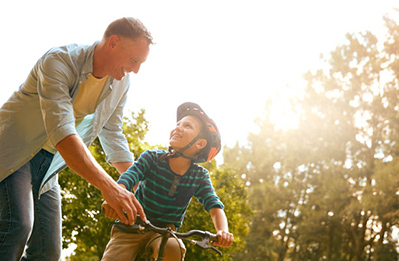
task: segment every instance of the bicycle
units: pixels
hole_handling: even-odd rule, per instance
[[[158,227],[151,224],[148,220],[144,222],[138,216],[135,223],[133,226],[132,226],[119,222],[114,222],[114,226],[123,231],[127,233],[136,233],[154,232],[160,234],[162,238],[159,248],[158,256],[155,261],[164,261],[164,249],[167,241],[171,236],[177,240],[179,238],[185,241],[187,241],[202,249],[212,249],[221,256],[223,255],[219,250],[209,244],[213,242],[217,242],[217,236],[207,231],[195,230],[191,230],[184,233],[180,233],[173,230],[169,227],[165,228]],[[153,261],[152,252],[149,246],[150,242],[140,251],[135,260],[136,261],[145,261],[149,260]],[[197,240],[191,239],[195,237],[199,237],[203,240]]]

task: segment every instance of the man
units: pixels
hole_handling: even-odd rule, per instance
[[[108,160],[122,174],[133,162],[133,157],[128,148],[128,143],[122,132],[122,114],[129,85],[129,72],[138,73],[141,65],[147,58],[152,40],[150,33],[139,20],[132,18],[121,18],[111,23],[106,30],[101,41],[89,46],[77,44],[53,48],[41,57],[35,65],[27,79],[0,109],[0,256],[2,260],[19,260],[25,250],[22,260],[59,260],[61,249],[61,215],[59,187],[57,183],[57,173],[67,166],[99,189],[107,202],[117,213],[122,222],[133,224],[137,213],[146,218],[143,210],[133,194],[121,188],[101,167],[95,160],[87,148],[98,135]]]

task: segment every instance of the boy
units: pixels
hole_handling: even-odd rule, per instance
[[[210,214],[217,232],[218,240],[217,246],[227,247],[233,243],[233,236],[228,230],[227,218],[223,210],[223,205],[215,193],[207,170],[195,163],[208,161],[214,158],[220,150],[221,146],[220,134],[216,125],[197,104],[188,102],[179,106],[177,110],[177,125],[170,135],[169,152],[162,150],[148,150],[141,155],[137,162],[121,175],[117,183],[130,191],[138,184],[138,188],[135,193],[144,210],[147,219],[153,224],[160,227],[171,227],[175,229],[180,227],[192,196],[196,197]],[[107,246],[102,260],[134,260],[139,250],[158,234],[150,232],[143,234],[128,234],[113,226],[111,238]],[[185,248],[183,242],[178,243],[175,239],[171,238],[165,248],[165,260],[180,260],[182,252],[184,258]],[[110,218],[117,218],[116,212],[104,202],[103,207],[106,216]],[[156,246],[160,244],[160,238],[157,243],[151,244]],[[159,249],[154,247],[155,252]]]

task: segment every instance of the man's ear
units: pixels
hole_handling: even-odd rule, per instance
[[[112,49],[116,47],[116,45],[118,45],[120,41],[120,37],[116,35],[112,35],[108,40],[108,47]]]
[[[207,144],[207,140],[205,139],[199,139],[196,143],[197,148],[200,150],[204,148]]]

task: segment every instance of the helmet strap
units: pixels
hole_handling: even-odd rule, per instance
[[[168,153],[165,154],[160,157],[159,160],[160,161],[164,160],[167,157],[174,158],[181,157],[192,160],[196,159],[194,155],[194,157],[189,157],[184,155],[184,151],[185,151],[191,147],[200,137],[202,133],[201,131],[191,142],[180,150],[178,151],[176,151],[172,148],[174,147],[169,146]]]

